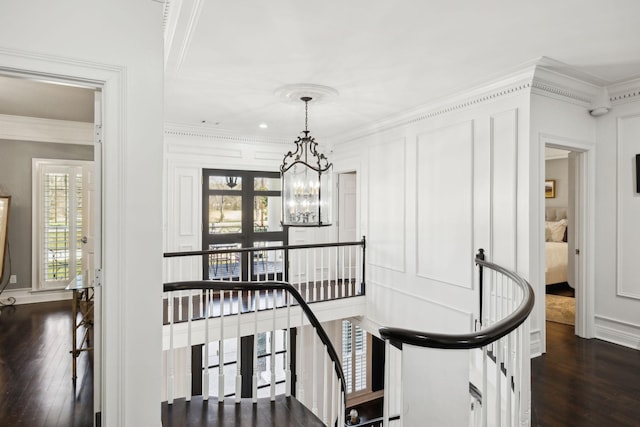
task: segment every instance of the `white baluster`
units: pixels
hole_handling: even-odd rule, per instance
[[[488,364],[488,350],[487,346],[482,348],[482,391],[481,389],[482,397],[482,404],[481,408],[482,414],[482,427],[488,427],[488,405],[489,401],[488,384],[488,374],[487,370]]]
[[[327,364],[327,358],[328,350],[326,345],[324,345],[323,360],[323,414],[322,419],[324,423],[328,425],[327,413],[328,407],[328,387]]]
[[[333,299],[338,299],[339,297],[339,283],[338,278],[339,264],[338,247],[334,247],[333,250],[335,253],[335,265],[334,263],[335,269],[334,274],[335,278],[334,283],[334,292]]]
[[[320,280],[320,294],[319,298],[321,302],[325,300],[325,295],[324,274],[324,256],[325,248],[320,248]]]
[[[257,403],[258,376],[257,368],[258,362],[258,349],[257,345],[258,325],[258,313],[259,305],[260,291],[254,291],[254,328],[253,361],[252,391],[252,402]]]
[[[290,346],[291,341],[290,314],[290,303],[291,295],[287,292],[284,296],[286,301],[287,313],[287,324],[285,342],[284,342],[286,358],[285,375],[285,396],[290,398],[291,394],[291,354],[292,352]]]
[[[192,329],[193,307],[193,291],[189,290],[188,293],[188,311],[187,315],[188,317],[187,321],[188,325],[187,342],[187,358],[186,356],[187,367],[185,375],[186,393],[186,401],[189,402],[192,396],[192,359],[191,355],[192,343]]]
[[[336,366],[335,361],[332,361],[331,366],[331,393],[330,406],[331,404],[330,411],[330,421],[332,426],[336,417],[336,402],[338,394],[336,388],[337,384],[336,383],[337,375],[335,370]]]
[[[305,403],[304,382],[304,360],[306,355],[303,355],[304,345],[304,312],[300,306],[300,338],[298,346],[298,350],[297,355],[299,355],[297,359],[299,365],[298,370],[299,374],[297,383],[298,385],[298,397],[300,402],[304,404]]]
[[[225,393],[224,390],[224,323],[225,294],[225,291],[221,289],[220,294],[220,328],[219,351],[219,364],[218,387],[218,402],[223,402]]]
[[[353,292],[352,271],[352,248],[354,248],[350,246],[347,248],[348,254],[348,267],[347,271],[348,281],[348,292],[349,296],[353,296]]]
[[[211,300],[211,290],[206,290],[205,304],[204,309],[205,332],[204,353],[204,360],[203,389],[203,399],[204,401],[208,400],[209,396],[209,388],[210,390],[209,378],[209,320]]]
[[[174,314],[173,310],[174,302],[174,293],[170,291],[167,306],[167,313],[169,325],[169,331],[170,337],[169,348],[167,356],[167,365],[169,373],[167,380],[167,400],[168,404],[172,404],[174,399],[174,378],[175,374],[174,349]]]
[[[305,290],[305,300],[307,303],[310,302],[309,295],[309,282],[311,277],[309,269],[309,249],[305,249],[307,250],[304,250],[305,254],[305,268],[306,272],[305,277],[306,281]]]
[[[241,400],[242,379],[241,370],[241,313],[242,291],[238,290],[237,293],[237,335],[236,333],[237,340],[236,369],[237,369],[236,376],[236,383],[235,402],[240,404]]]
[[[390,342],[387,338],[385,341],[385,349],[384,382],[386,389],[383,398],[383,427],[389,427],[390,407],[390,398],[391,400],[390,392],[391,388],[390,383],[390,365],[391,351]]]
[[[312,301],[316,301],[317,299],[317,292],[316,294],[317,288],[317,250],[315,249],[310,249],[311,252],[312,250],[313,264],[313,289],[312,287],[313,292]]]
[[[276,292],[275,288],[272,292],[273,297],[272,318],[271,345],[271,357],[270,364],[271,374],[270,381],[271,379],[270,389],[271,397],[271,401],[275,401],[276,376],[275,372],[276,344]]]
[[[317,416],[318,414],[317,386],[318,382],[317,376],[318,372],[317,361],[317,338],[315,332],[312,335],[312,386],[312,413]]]
[[[340,266],[341,264],[341,270],[340,274],[342,282],[342,298],[346,297],[346,293],[345,276],[345,270],[344,272],[345,266],[345,250],[343,245],[339,250],[341,254],[340,258],[341,258]]]

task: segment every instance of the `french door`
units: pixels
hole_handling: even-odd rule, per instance
[[[269,247],[286,245],[288,241],[286,231],[281,222],[281,193],[280,174],[276,172],[203,169],[203,233],[202,238],[203,250],[219,249],[227,252],[204,257],[203,266],[203,275],[204,279],[247,280],[261,278],[272,280],[282,280],[286,258],[285,251],[268,251]],[[251,253],[233,252],[236,248],[258,247],[266,250]]]
[[[34,243],[33,270],[35,274],[34,287],[38,290],[65,288],[77,275],[92,273],[93,265],[93,162],[51,159],[33,159],[33,193],[34,197],[33,228]]]

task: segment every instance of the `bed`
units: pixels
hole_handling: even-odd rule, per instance
[[[568,254],[567,231],[568,224],[567,219],[567,212],[566,208],[546,208],[545,236],[546,270],[545,274],[546,278],[546,285],[568,282],[567,268],[568,266]]]

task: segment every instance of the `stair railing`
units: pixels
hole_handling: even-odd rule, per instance
[[[213,245],[208,250],[170,252],[165,253],[165,282],[196,280],[255,281],[265,282],[272,281],[282,281],[291,283],[307,302],[327,301],[365,294],[365,268],[366,240],[364,236],[360,241],[295,245],[271,245],[267,242],[260,246],[243,248],[236,244]]]
[[[386,343],[385,372],[385,387],[389,384],[391,373],[390,358],[392,347],[402,350],[405,345],[448,350],[469,350],[470,372],[469,384],[471,408],[467,425],[494,426],[515,426],[527,421],[530,404],[530,379],[528,338],[529,330],[527,320],[534,306],[534,296],[532,288],[526,280],[517,274],[484,259],[484,251],[480,250],[474,261],[478,267],[480,288],[480,316],[474,332],[459,334],[447,334],[386,327],[379,330]],[[390,426],[390,403],[389,394],[385,393],[383,426]],[[402,414],[399,420],[391,425],[405,425]],[[403,405],[401,400],[394,412],[402,411]],[[448,411],[450,408],[429,408],[434,411]],[[442,369],[455,369],[454,365]],[[430,401],[423,401],[426,407]],[[399,391],[402,400],[405,396]]]
[[[240,337],[255,336],[267,327],[273,338],[277,330],[285,330],[285,394],[288,398],[293,394],[327,425],[345,425],[346,383],[339,356],[318,319],[297,289],[289,283],[279,281],[257,282],[223,281],[184,281],[164,284],[166,319],[169,341],[165,352],[167,372],[167,403],[172,404],[177,395],[190,401],[194,381],[202,381],[202,399],[207,400],[213,391],[208,390],[212,375],[217,375],[209,369],[210,343],[217,344],[218,361],[217,398],[220,403],[225,400],[225,384],[229,379],[224,367],[224,343],[226,338],[238,337],[236,360],[237,368],[235,378],[235,402],[239,403],[242,397],[250,397],[255,404],[258,399],[258,351],[254,343],[250,362],[242,352]],[[303,358],[297,361],[292,359],[293,349],[289,345],[294,328],[300,326],[299,343],[300,350],[311,340],[310,366],[303,365]],[[270,399],[274,402],[276,393],[276,348],[272,341],[271,348],[269,374]],[[204,359],[203,367],[191,366],[188,354],[193,347],[203,345]],[[302,381],[295,381],[295,362],[299,373],[311,371],[307,397]],[[242,376],[242,363],[252,363],[251,388],[247,394],[247,379]],[[304,337],[308,324],[316,332],[310,337]],[[178,359],[185,359],[188,366],[177,370],[175,366],[180,366]],[[295,383],[299,384],[297,390],[292,389]]]

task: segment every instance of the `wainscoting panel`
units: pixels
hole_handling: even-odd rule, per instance
[[[473,121],[468,121],[442,128],[417,136],[417,258],[416,263],[418,276],[436,280],[461,287],[472,288],[473,280],[473,191]]]
[[[637,191],[635,155],[640,152],[640,141],[638,137],[640,133],[640,116],[636,116],[622,117],[618,118],[618,138],[617,142],[618,162],[617,192],[618,196],[617,257],[617,295],[626,297],[640,299],[640,276],[637,269],[638,259],[638,242],[640,242],[640,225],[638,221],[640,217],[640,195]]]
[[[368,238],[369,242],[367,256],[371,264],[397,271],[405,272],[405,233],[406,229],[405,212],[406,187],[405,162],[406,138],[400,138],[383,144],[372,146],[369,151],[369,223],[370,229]]]
[[[489,256],[491,261],[510,269],[516,269],[516,207],[517,200],[516,196],[517,182],[517,110],[513,109],[490,117],[491,127],[491,244]]]

